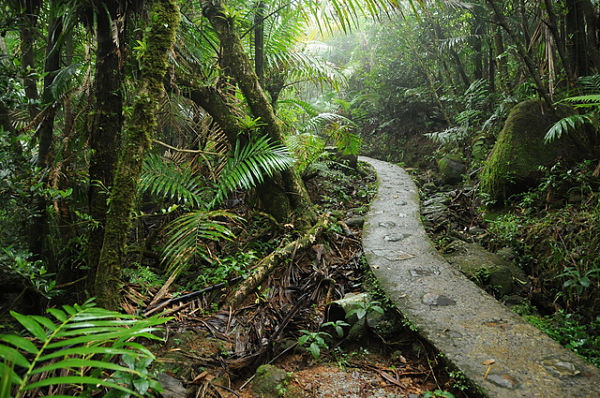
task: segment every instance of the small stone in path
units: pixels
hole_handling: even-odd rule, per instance
[[[563,377],[575,376],[581,373],[572,363],[555,358],[550,358],[542,361],[543,366],[556,376]]]
[[[348,227],[361,227],[364,223],[364,217],[356,216],[357,217],[352,217],[346,220],[345,222]]]
[[[398,234],[394,235],[388,235],[384,236],[384,240],[390,242],[396,242],[405,239],[410,236],[412,236],[409,234]]]
[[[445,296],[431,293],[427,293],[423,296],[422,300],[424,304],[432,306],[444,306],[455,305],[456,303],[457,302]]]
[[[395,227],[396,225],[397,224],[391,221],[386,221],[384,222],[380,222],[378,225],[382,227],[387,228]]]
[[[517,385],[517,381],[511,376],[507,374],[500,375],[498,374],[491,374],[487,376],[487,380],[501,387],[510,389],[514,389]]]

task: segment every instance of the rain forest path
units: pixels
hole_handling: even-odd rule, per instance
[[[359,159],[372,165],[378,174],[378,192],[369,210],[363,232],[363,244],[366,257],[381,286],[400,311],[417,327],[420,334],[427,339],[489,397],[600,397],[600,370],[564,348],[497,301],[456,270],[439,255],[432,245],[420,221],[419,198],[416,187],[407,173],[400,167],[383,161],[363,157]]]

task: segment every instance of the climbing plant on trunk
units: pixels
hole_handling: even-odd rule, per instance
[[[118,287],[121,283],[121,268],[125,253],[125,244],[131,224],[131,213],[133,209],[138,180],[145,156],[151,144],[151,137],[156,125],[156,113],[163,90],[163,79],[167,69],[168,53],[172,48],[179,23],[179,10],[174,0],[155,0],[151,14],[149,29],[141,46],[141,74],[135,96],[133,112],[126,122],[122,143],[120,156],[110,197],[110,202],[106,220],[104,239],[95,281],[95,292],[100,305],[113,309],[118,307],[119,295]]]

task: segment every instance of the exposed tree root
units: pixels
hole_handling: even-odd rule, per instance
[[[274,269],[284,261],[292,256],[298,250],[305,249],[314,243],[327,225],[330,220],[325,216],[320,218],[316,224],[303,236],[297,240],[290,243],[282,248],[275,251],[260,261],[253,274],[243,281],[233,293],[228,300],[227,304],[234,307],[240,304]]]

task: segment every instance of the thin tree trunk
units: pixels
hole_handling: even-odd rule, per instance
[[[23,75],[23,80],[26,98],[28,99],[28,108],[30,119],[33,120],[39,112],[39,107],[37,103],[39,97],[36,82],[36,78],[34,77],[35,69],[34,46],[35,40],[34,38],[35,28],[38,18],[38,14],[40,10],[41,2],[37,0],[21,0],[20,5],[23,15],[23,19],[19,30],[20,34],[22,61],[21,67]]]
[[[571,67],[572,66],[567,57],[566,52],[565,41],[563,37],[559,34],[558,27],[558,20],[556,15],[554,12],[552,2],[551,0],[545,0],[545,5],[548,17],[548,27],[553,37],[556,44],[557,50],[567,77],[567,86],[570,87],[575,83],[575,77],[573,71]]]
[[[499,74],[499,86],[502,88],[507,88],[508,85],[506,83],[508,77],[507,74],[508,73],[507,64],[506,60],[503,54],[505,53],[504,43],[500,26],[494,26],[494,39],[495,57]],[[493,19],[495,22],[496,20],[494,17]]]
[[[548,105],[549,109],[553,109],[553,103],[546,87],[543,83],[541,78],[524,44],[519,38],[516,32],[511,28],[502,12],[494,0],[486,0],[492,9],[496,20],[500,26],[502,26],[514,43],[520,56],[525,64],[530,75],[534,80],[537,92],[547,105]]]
[[[234,21],[225,15],[222,4],[218,1],[205,3],[204,13],[217,33],[223,49],[222,54],[222,64],[232,75],[238,84],[254,116],[259,118],[264,125],[262,130],[276,143],[284,143],[284,135],[282,126],[265,94],[253,69],[248,56],[244,51],[239,34],[235,31]],[[284,189],[297,216],[297,224],[302,227],[307,227],[316,221],[316,215],[303,182],[295,169],[289,168],[281,173]]]
[[[87,258],[88,272],[88,289],[92,289],[95,282],[96,271],[103,243],[107,208],[108,188],[112,185],[114,178],[114,172],[117,161],[117,146],[122,127],[122,95],[121,88],[122,78],[119,63],[119,49],[113,38],[113,20],[117,17],[118,7],[118,2],[108,2],[105,7],[102,3],[97,5],[97,28],[96,39],[97,43],[94,88],[95,98],[95,109],[89,143],[92,154],[90,160],[89,173],[90,185],[88,191],[89,214],[97,224],[89,233]]]
[[[254,33],[255,55],[255,70],[260,84],[264,86],[264,69],[265,65],[264,42],[264,1],[258,0],[254,22]]]
[[[36,165],[44,172],[43,184],[46,185],[48,181],[45,171],[49,163],[54,130],[54,124],[58,103],[54,100],[51,90],[51,85],[56,74],[60,67],[60,50],[59,37],[62,32],[62,16],[56,14],[58,0],[52,0],[50,4],[50,20],[48,24],[48,33],[44,74],[44,88],[42,96],[42,103],[46,107],[45,114],[38,128],[38,156]],[[35,214],[33,218],[32,230],[30,236],[30,250],[37,258],[46,260],[48,268],[52,273],[57,271],[46,240],[49,232],[46,197],[38,193],[34,199]]]
[[[168,54],[173,46],[180,18],[175,0],[155,0],[152,8],[149,33],[145,37],[146,49],[141,58],[141,75],[138,82],[139,86],[136,92],[132,117],[127,120],[120,156],[110,197],[110,203],[106,221],[104,239],[96,274],[95,292],[100,305],[110,309],[115,309],[119,306],[121,279],[121,270],[125,255],[127,237],[131,226],[131,213],[133,209],[139,176],[145,156],[151,145],[152,134],[156,126],[156,114],[161,96],[164,90],[163,79],[167,69]]]
[[[585,31],[585,19],[580,0],[568,0],[566,1],[568,13],[567,11],[566,21],[567,35],[571,39],[568,46],[569,58],[571,61],[571,66],[577,77],[586,75],[589,73],[587,53],[587,39]]]

